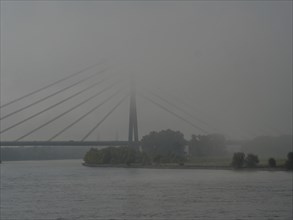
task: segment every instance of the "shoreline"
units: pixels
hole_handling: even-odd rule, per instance
[[[108,168],[131,168],[152,169],[194,169],[215,170],[222,170],[243,171],[290,171],[282,167],[278,167],[274,168],[266,167],[246,168],[235,169],[231,167],[227,166],[209,166],[189,165],[181,165],[173,164],[175,165],[170,164],[150,165],[145,165],[135,164],[131,165],[121,164],[94,164],[82,163],[82,165],[87,167]]]

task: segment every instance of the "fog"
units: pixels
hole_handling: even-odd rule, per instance
[[[158,1],[109,1],[1,1],[1,105],[65,77],[91,65],[98,64],[93,69],[41,92],[41,93],[1,109],[1,117],[5,115],[73,83],[95,72],[107,68],[105,72],[94,79],[106,79],[107,83],[101,89],[117,81],[122,82],[114,88],[124,87],[123,92],[98,111],[94,112],[59,137],[58,140],[79,140],[109,112],[128,89],[129,76],[134,77],[136,82],[137,96],[138,125],[140,138],[153,130],[170,129],[182,131],[188,140],[191,134],[214,133],[221,133],[230,139],[252,138],[259,135],[279,135],[292,133],[292,1],[236,1],[210,1],[206,2],[196,1]],[[94,132],[88,140],[127,139],[129,107],[128,101],[119,106]],[[68,102],[0,135],[2,140],[14,140],[97,92],[94,88],[72,102]],[[98,99],[94,99],[85,105],[25,138],[25,140],[45,140],[79,117],[113,93],[112,89]],[[83,84],[1,121],[1,130],[10,126],[90,85],[95,80],[90,80]],[[139,96],[140,92],[163,104],[171,111],[200,128],[194,126],[156,106]],[[178,106],[182,110],[171,106],[154,96],[154,93]]]

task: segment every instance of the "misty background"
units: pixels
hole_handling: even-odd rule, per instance
[[[61,83],[35,96],[1,109],[1,117],[63,87],[70,85],[85,76],[107,68],[105,72],[95,78],[108,80],[108,85],[116,81],[121,82],[114,89],[125,89],[114,100],[89,116],[60,136],[57,140],[78,140],[100,120],[129,90],[129,76],[135,77],[137,90],[148,94],[152,91],[175,103],[190,114],[168,107],[209,133],[222,133],[229,139],[237,139],[252,138],[259,135],[271,135],[292,134],[292,1],[236,1],[203,2],[199,1],[158,1],[122,1],[59,1],[1,1],[1,105],[89,66],[98,63],[94,68],[68,82]],[[182,131],[187,139],[193,134],[202,134],[202,130],[192,127],[137,95],[138,125],[140,138],[153,130],[170,129]],[[127,99],[88,139],[92,140],[126,140],[128,131],[128,118],[129,104]],[[1,140],[13,140],[40,125],[96,92],[92,90],[70,102],[37,117],[1,135]],[[108,93],[73,111],[48,126],[29,136],[24,140],[45,140],[111,94],[111,90]],[[90,80],[67,91],[60,96],[53,98],[1,121],[1,130],[49,106],[94,82]]]

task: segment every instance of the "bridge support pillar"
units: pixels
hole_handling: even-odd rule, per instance
[[[134,81],[135,80],[131,79],[131,85],[130,98],[130,102],[129,121],[129,125],[128,140],[130,144],[131,147],[139,147],[137,146],[136,146],[139,140],[138,137],[138,130],[137,119],[136,100],[136,91]]]

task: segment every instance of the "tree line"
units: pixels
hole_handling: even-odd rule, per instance
[[[111,147],[99,150],[93,148],[85,155],[84,160],[87,163],[93,163],[102,164],[109,163],[114,164],[121,163],[125,163],[129,164],[134,163],[141,163],[145,164],[156,163],[154,164],[163,163],[173,163],[184,164],[188,159],[186,148],[187,145],[189,148],[189,155],[204,156],[218,156],[225,155],[226,152],[225,147],[225,137],[219,134],[201,135],[193,135],[189,141],[185,140],[184,135],[179,131],[175,131],[168,129],[157,132],[153,131],[143,137],[141,141],[141,151],[130,147],[121,147],[117,148]]]
[[[227,156],[226,145],[226,140],[224,135],[219,134],[197,135],[192,135],[190,140],[186,140],[181,132],[168,129],[157,132],[153,131],[143,137],[141,141],[141,152],[138,148],[128,147],[110,147],[102,149],[92,149],[85,154],[84,159],[85,162],[91,164],[125,164],[129,165],[133,163],[139,163],[144,165],[148,164],[175,163],[182,165],[187,162],[190,162],[192,157],[200,158],[201,157],[220,157]],[[257,155],[250,153],[246,155],[242,152],[238,152],[233,155],[231,166],[237,169],[245,167],[250,168],[254,168],[258,166],[259,160]],[[259,138],[243,143],[242,149],[247,147],[254,146],[256,142],[263,148],[263,143],[267,143],[268,139],[262,138],[263,142],[261,142]],[[292,167],[292,154],[289,152],[287,161],[284,166],[288,168]],[[268,167],[276,167],[276,160],[271,157],[268,161]],[[275,140],[273,144],[282,144],[286,143],[283,138],[279,138],[280,142]],[[187,155],[186,146],[189,150]]]
[[[182,164],[194,161],[200,158],[213,157],[219,157],[223,158],[232,157],[228,152],[226,146],[226,138],[220,134],[196,135],[192,135],[190,139],[186,140],[181,132],[168,129],[167,130],[153,131],[142,137],[141,144],[141,148],[142,152],[137,149],[122,147],[114,147],[102,149],[98,149],[87,147],[80,147],[76,146],[68,147],[58,147],[54,146],[50,147],[11,147],[1,148],[1,157],[2,161],[15,160],[36,160],[71,159],[80,159],[84,158],[85,162],[102,164],[111,163],[122,163],[126,164],[137,163],[147,164],[174,163]],[[270,158],[270,167],[277,161],[273,158],[285,158],[287,153],[292,150],[292,135],[283,135],[278,137],[273,137],[267,136],[257,137],[251,140],[243,142],[240,152],[245,153],[242,167],[248,167],[253,155],[259,155],[263,158]],[[267,155],[263,154],[264,151]]]
[[[231,165],[232,165],[233,168],[238,169],[245,168],[254,168],[258,167],[259,159],[257,155],[253,154],[244,155],[246,154],[242,152],[235,152],[233,156]],[[289,152],[287,155],[287,159],[284,164],[279,165],[279,167],[282,167],[287,169],[288,170],[293,170],[293,152]],[[276,160],[273,158],[269,158],[268,161],[267,166],[271,168],[276,168],[277,166]]]

